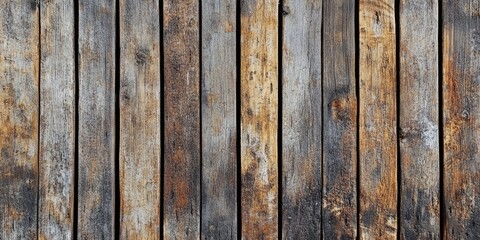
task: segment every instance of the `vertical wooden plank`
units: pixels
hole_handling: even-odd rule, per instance
[[[323,51],[324,60],[323,71],[324,76],[323,83],[323,127],[324,131],[323,135],[324,147],[323,152],[324,184],[322,209],[324,239],[356,238],[357,234],[357,189],[356,185],[357,157],[357,110],[355,52],[355,1],[345,0],[324,0],[324,9],[323,36],[324,40]]]
[[[316,239],[322,235],[321,209],[322,185],[322,87],[321,78],[322,60],[321,56],[322,38],[322,1],[298,1],[286,0],[283,7],[283,35],[284,43],[282,47],[283,59],[282,64],[283,72],[282,97],[283,101],[282,160],[283,172],[282,186],[283,190],[282,213],[283,239]]]
[[[200,184],[201,178],[200,171],[201,167],[200,132],[200,62],[199,1],[193,0],[178,1],[168,0],[164,2],[164,92],[165,109],[164,178],[164,238],[169,239],[198,239],[200,235]]]
[[[360,239],[395,239],[397,235],[397,166],[396,103],[396,50],[395,27],[395,5],[393,0],[360,0],[360,8],[359,28],[360,39],[359,66],[360,70],[359,115],[359,144],[360,184]]]
[[[39,186],[38,229],[39,239],[71,239],[73,231],[74,194],[75,140],[75,88],[74,11],[74,2],[67,0],[56,0],[48,2],[40,1],[41,27],[41,36],[40,109],[40,123]]]
[[[202,239],[237,239],[237,164],[236,97],[236,0],[219,1],[215,0],[202,1],[202,112],[202,220]]]
[[[160,116],[160,38],[159,1],[120,0],[119,6],[120,32],[120,139],[119,159],[120,173],[120,234],[122,239],[160,239],[160,195],[161,191],[160,170]]]
[[[399,33],[400,43],[400,60],[399,64],[400,76],[400,107],[399,112],[400,130],[399,134],[400,144],[401,184],[400,217],[401,221],[400,232],[402,239],[440,239],[440,218],[439,185],[440,181],[439,154],[438,110],[439,106],[438,95],[438,1],[415,1],[401,0],[399,4],[400,29]]]
[[[443,0],[443,87],[444,151],[444,172],[445,222],[444,235],[446,239],[480,239],[480,201],[478,197],[480,193],[480,156],[478,146],[480,139],[480,45],[480,0]]]
[[[6,0],[0,2],[0,150],[0,239],[31,239],[36,238],[37,220],[38,146],[38,121],[39,107],[38,103],[39,85],[38,73],[39,69],[39,13],[37,1],[24,1]]]
[[[277,148],[278,114],[278,7],[278,1],[274,0],[259,1],[253,0],[242,0],[241,5],[241,185],[241,199],[242,239],[272,239],[278,237],[278,152]]]
[[[78,70],[79,91],[78,102],[78,135],[78,195],[78,238],[83,239],[112,239],[114,234],[114,214],[115,210],[114,197],[115,179],[114,175],[115,127],[115,1],[109,0],[86,0],[79,2],[79,52],[78,59],[79,63]]]

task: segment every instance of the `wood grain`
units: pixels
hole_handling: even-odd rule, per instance
[[[399,123],[400,153],[401,178],[400,215],[401,222],[400,229],[400,238],[405,239],[440,239],[440,202],[439,190],[440,176],[439,153],[439,131],[438,68],[438,1],[413,1],[401,0],[399,5],[400,29],[399,34],[400,42],[399,57],[400,83],[399,87],[400,95]]]
[[[71,239],[73,234],[74,206],[75,128],[75,88],[74,11],[73,1],[55,0],[50,2],[40,1],[41,35],[40,108],[39,183],[38,231],[39,239]]]
[[[480,201],[478,197],[480,193],[480,185],[477,181],[480,177],[480,157],[478,146],[480,139],[480,95],[480,0],[443,0],[443,82],[444,164],[445,223],[444,232],[445,239],[480,239]]]
[[[190,0],[180,1],[164,1],[163,17],[164,31],[164,103],[165,110],[164,177],[164,239],[200,239],[200,215],[201,155],[200,142],[201,138],[200,131],[200,60],[199,1]]]
[[[282,66],[283,70],[282,89],[283,108],[282,125],[282,168],[283,172],[282,186],[283,190],[282,213],[283,239],[315,239],[322,235],[322,207],[321,203],[322,193],[322,73],[322,56],[321,52],[322,44],[322,1],[294,1],[288,0],[283,3],[283,42],[282,51],[283,57]]]
[[[360,47],[360,61],[359,124],[360,203],[359,215],[360,227],[360,239],[396,239],[397,233],[397,167],[396,78],[396,46],[394,0],[361,0],[359,5],[360,13],[359,21]]]
[[[215,0],[204,0],[202,4],[202,103],[202,192],[201,200],[202,204],[201,226],[202,230],[202,239],[237,239],[237,154],[236,89],[236,74],[237,70],[236,55],[236,0],[219,1]]]
[[[160,71],[160,22],[159,5],[158,1],[119,0],[120,46],[120,147],[119,151],[120,209],[120,239],[160,239],[160,207],[161,190],[160,167],[161,144],[160,127],[161,114],[160,109],[161,96]]]
[[[37,1],[26,1],[4,0],[0,2],[0,151],[0,239],[32,239],[37,238],[37,222],[38,152],[39,88],[39,12]]]
[[[278,2],[273,0],[260,1],[252,0],[242,0],[241,5],[241,134],[241,222],[242,239],[273,239],[278,237],[278,152],[277,147],[278,115],[278,8]]]
[[[356,185],[357,157],[357,143],[356,139],[357,125],[357,105],[355,67],[355,2],[347,0],[325,0],[323,6],[323,40],[323,122],[323,146],[323,169],[324,173],[322,213],[323,223],[323,238],[328,239],[354,239],[357,235],[357,189]]]
[[[86,0],[79,2],[79,37],[78,42],[79,52],[78,59],[79,63],[78,70],[79,91],[78,102],[78,199],[78,239],[112,239],[114,234],[114,223],[115,201],[114,197],[115,181],[114,175],[115,171],[115,83],[115,2],[110,0]]]

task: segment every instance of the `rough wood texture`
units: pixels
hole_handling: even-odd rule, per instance
[[[315,239],[322,235],[321,209],[322,185],[322,92],[321,74],[322,64],[321,58],[322,37],[322,1],[298,1],[286,0],[283,7],[283,36],[284,42],[282,51],[283,55],[283,80],[282,89],[283,108],[282,155],[283,176],[282,183],[283,191],[282,214],[283,239]]]
[[[34,1],[27,1],[5,0],[0,2],[0,150],[0,239],[36,239],[37,223],[38,136],[39,92],[39,13],[38,4]]]
[[[397,233],[397,141],[396,130],[397,126],[396,119],[396,50],[394,0],[360,0],[359,34],[360,40],[360,58],[359,126],[360,201],[359,217],[360,225],[360,239],[396,239]]]
[[[242,239],[273,239],[278,237],[278,158],[277,141],[278,119],[278,10],[278,1],[274,0],[259,1],[253,0],[242,0],[241,5],[241,147],[241,199]]]
[[[168,0],[164,2],[164,70],[165,130],[164,191],[164,238],[169,239],[200,239],[200,187],[201,177],[200,172],[201,166],[200,151],[200,62],[199,1],[193,0],[178,1]]]
[[[79,2],[79,52],[78,59],[79,63],[78,70],[79,83],[78,110],[79,119],[78,134],[78,195],[78,239],[112,239],[114,232],[114,194],[115,182],[114,178],[115,120],[115,2],[110,0],[84,0]]]
[[[400,29],[399,35],[400,41],[400,61],[398,66],[400,70],[400,107],[399,111],[400,129],[399,135],[400,141],[400,149],[401,178],[400,235],[402,239],[440,239],[440,205],[439,186],[440,180],[438,115],[439,117],[438,82],[438,1],[415,1],[401,0],[399,5]]]
[[[480,239],[480,201],[478,197],[480,193],[480,156],[478,146],[480,139],[480,98],[479,94],[480,90],[480,0],[443,0],[443,7],[443,91],[444,107],[443,111],[444,127],[444,168],[445,224],[445,239]]]
[[[236,0],[221,1],[213,0],[202,1],[202,143],[202,239],[237,239],[237,165],[236,96],[236,19]]]
[[[71,239],[73,231],[74,194],[75,140],[75,72],[74,29],[74,6],[73,1],[61,0],[48,1],[50,2],[41,1],[40,5],[41,25],[41,37],[40,108],[39,183],[38,234],[39,239]]]
[[[160,123],[161,118],[160,107],[161,96],[160,79],[160,38],[159,1],[120,0],[119,4],[120,38],[120,145],[119,151],[120,183],[120,234],[122,239],[160,239],[160,199],[161,195],[160,164],[160,152],[161,148]]]
[[[356,169],[357,155],[356,147],[357,107],[355,65],[355,2],[348,0],[324,0],[323,35],[324,40],[323,51],[323,75],[323,106],[324,112],[323,139],[324,143],[323,155],[324,181],[322,210],[323,218],[323,233],[325,239],[355,238],[357,234],[357,202]]]

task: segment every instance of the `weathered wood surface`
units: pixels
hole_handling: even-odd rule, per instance
[[[204,0],[201,7],[202,11],[202,96],[202,184],[201,188],[202,214],[201,219],[202,239],[237,239],[237,157],[236,86],[237,82],[236,43],[236,32],[237,28],[236,19],[236,0],[221,1],[213,0]]]
[[[120,213],[120,238],[125,239],[160,239],[160,223],[161,193],[160,164],[161,137],[160,133],[161,113],[160,105],[161,101],[160,62],[160,16],[159,1],[120,0],[119,4],[120,70],[120,137],[119,149]]]
[[[282,211],[283,216],[281,225],[283,229],[282,239],[315,239],[322,235],[322,207],[321,203],[322,191],[322,81],[322,56],[321,52],[322,44],[322,1],[294,1],[288,0],[283,2],[283,31],[282,66],[283,70],[282,89],[283,106],[282,127],[282,186],[283,190]]]
[[[357,158],[357,143],[356,138],[357,134],[357,110],[355,52],[355,8],[355,2],[348,0],[325,0],[323,4],[323,57],[323,147],[323,177],[324,183],[322,204],[323,234],[324,239],[355,238],[357,235],[357,188],[356,184]]]
[[[480,193],[480,157],[478,146],[480,139],[480,98],[479,94],[480,88],[480,0],[443,0],[443,95],[444,151],[444,180],[445,220],[444,235],[446,239],[480,239],[480,201],[478,197]]]
[[[360,239],[397,239],[397,190],[397,154],[396,71],[395,5],[393,0],[360,0],[359,31],[360,36],[359,57],[359,102],[359,157],[360,171],[359,175],[360,187],[359,231]]]
[[[277,148],[278,112],[278,1],[274,0],[259,1],[251,0],[242,0],[241,5],[241,64],[241,144],[241,223],[242,239],[273,239],[278,237],[278,152]]]
[[[115,181],[115,57],[115,2],[110,0],[87,0],[79,1],[78,68],[78,185],[78,239],[112,239],[114,234],[115,201],[114,197]]]
[[[41,46],[40,91],[40,112],[39,181],[38,234],[38,239],[71,239],[73,234],[74,206],[75,144],[75,49],[74,6],[73,1],[57,0],[48,2],[40,1]]]
[[[164,94],[165,108],[164,177],[164,238],[169,239],[198,239],[200,235],[200,214],[201,158],[200,139],[200,42],[199,1],[187,0],[183,1],[165,1],[163,10],[164,38]]]
[[[440,198],[439,194],[440,188],[439,127],[439,97],[438,48],[438,13],[439,6],[438,1],[413,1],[401,0],[399,6],[399,41],[399,75],[400,109],[398,109],[400,130],[399,135],[400,143],[400,169],[396,169],[401,172],[400,194],[400,238],[405,239],[440,239]]]
[[[37,237],[38,146],[39,92],[39,10],[37,2],[25,1],[6,0],[0,2],[0,239],[32,239]]]

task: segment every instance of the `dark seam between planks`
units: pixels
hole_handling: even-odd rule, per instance
[[[39,232],[39,220],[40,186],[40,141],[41,131],[40,127],[41,121],[41,61],[42,57],[41,52],[41,15],[40,2],[35,1],[38,13],[37,17],[38,25],[38,54],[39,58],[38,63],[38,71],[37,75],[38,87],[38,107],[37,112],[38,116],[37,123],[37,185],[37,193],[36,206],[36,236],[38,240]]]
[[[237,140],[236,145],[237,169],[237,200],[237,239],[240,240],[242,231],[241,204],[241,188],[242,184],[241,179],[241,0],[237,0],[236,3],[236,98],[236,137]]]
[[[400,239],[401,231],[401,205],[402,179],[401,162],[400,135],[401,130],[400,125],[400,77],[400,73],[401,69],[400,62],[400,42],[401,44],[400,33],[400,0],[395,0],[394,9],[395,17],[395,33],[396,55],[396,136],[397,158],[397,230],[396,239]]]
[[[444,184],[444,145],[443,112],[443,4],[443,0],[438,0],[438,25],[437,23],[438,30],[438,45],[437,43],[438,49],[438,96],[439,108],[438,115],[439,141],[439,177],[440,181],[439,185],[440,211],[440,239],[444,239],[444,234],[446,219],[445,209]]]
[[[119,0],[116,0],[115,3],[116,4],[115,9],[115,130],[114,137],[115,135],[114,146],[115,150],[114,157],[115,161],[114,166],[115,178],[114,195],[114,210],[115,208],[114,217],[114,238],[119,240],[120,234],[120,218],[121,214],[120,205],[120,178],[119,174],[120,158],[119,153],[120,155],[120,18],[119,20],[120,11]]]
[[[75,130],[74,137],[74,184],[73,222],[73,231],[72,235],[73,239],[78,239],[78,187],[79,163],[78,165],[79,157],[78,143],[79,141],[79,108],[78,110],[79,102],[79,72],[78,74],[79,60],[78,58],[79,50],[79,4],[78,0],[74,0],[74,63],[75,67],[74,71],[75,91],[75,101],[74,105],[75,113],[75,121],[74,125]]]
[[[325,1],[322,1],[321,18],[322,16],[321,23],[321,49],[320,47],[321,55],[321,62],[320,66],[321,70],[321,108],[320,112],[321,112],[320,116],[321,122],[321,137],[320,135],[321,143],[321,171],[321,182],[320,191],[322,191],[320,201],[320,220],[321,231],[320,240],[323,240],[324,225],[323,220],[323,203],[324,193],[323,189],[325,176],[324,165],[325,160],[324,159],[324,124],[325,126],[324,117],[324,61],[324,30],[325,14],[324,16],[325,10]]]
[[[359,31],[360,5],[359,1],[356,1],[355,6],[355,19],[354,23],[355,27],[355,80],[356,98],[357,102],[356,109],[356,163],[356,223],[356,239],[359,239],[360,229],[360,158],[359,141],[360,131],[359,133],[360,125],[360,99],[359,95],[360,91],[360,78],[359,80],[360,72],[360,44]]]
[[[202,235],[203,203],[202,191],[203,173],[203,133],[202,102],[202,88],[203,70],[202,51],[203,53],[202,40],[202,0],[198,0],[198,11],[199,11],[198,15],[199,19],[198,18],[199,46],[199,63],[198,61],[199,67],[199,79],[200,81],[198,85],[198,91],[199,121],[199,159],[200,163],[199,170],[199,177],[198,181],[200,182],[199,187],[199,239],[202,239]]]
[[[161,98],[160,107],[160,115],[161,113],[160,122],[160,147],[161,145],[160,154],[160,188],[161,186],[160,193],[160,239],[163,240],[164,238],[164,203],[164,187],[165,189],[164,180],[164,157],[165,153],[164,151],[165,147],[164,142],[165,144],[165,122],[164,115],[165,117],[164,94],[164,33],[163,22],[164,16],[163,1],[159,1],[159,12],[160,42],[160,100]]]
[[[283,88],[283,26],[283,8],[284,2],[283,0],[279,0],[278,13],[278,44],[277,48],[278,54],[278,63],[277,67],[278,73],[278,101],[277,106],[278,110],[277,125],[277,157],[278,175],[277,179],[278,189],[278,204],[277,208],[278,214],[278,238],[283,239],[282,233],[283,221],[283,183],[283,151],[282,147],[283,131],[282,132],[283,124],[283,94],[282,96]]]

